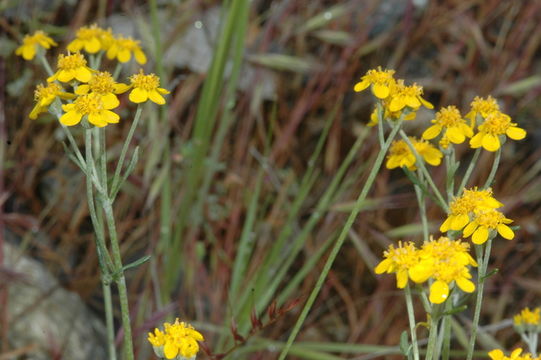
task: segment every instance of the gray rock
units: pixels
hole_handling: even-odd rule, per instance
[[[9,321],[9,331],[8,338],[13,348],[19,348],[30,345],[35,345],[32,351],[26,354],[25,359],[32,360],[44,360],[51,359],[51,354],[62,353],[62,359],[79,360],[106,359],[105,330],[102,321],[89,311],[79,296],[64,289],[47,269],[37,261],[20,254],[17,248],[5,243],[4,248],[6,270],[13,275],[9,283],[8,309]]]

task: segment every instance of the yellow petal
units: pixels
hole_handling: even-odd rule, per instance
[[[449,216],[442,224],[439,229],[441,233],[447,232],[450,228],[451,221],[451,217]]]
[[[381,99],[384,99],[388,97],[390,93],[390,90],[388,86],[380,84],[374,84],[372,87],[372,91],[375,96]]]
[[[526,132],[524,129],[514,126],[507,128],[506,134],[508,137],[514,140],[520,140],[524,139],[527,133]]]
[[[424,106],[428,109],[432,109],[434,108],[433,104],[423,98],[419,96],[418,98],[423,106]]]
[[[465,136],[460,130],[458,127],[451,127],[447,129],[446,134],[447,138],[453,143],[456,144],[460,144],[465,141]]]
[[[421,105],[421,103],[417,97],[413,96],[407,96],[406,95],[405,100],[406,105],[412,108],[416,109],[420,107]]]
[[[82,84],[76,88],[75,93],[78,95],[82,95],[87,94],[90,90],[90,89],[89,85],[85,84]]]
[[[438,150],[434,148],[429,148],[422,154],[425,161],[429,164],[433,166],[436,166],[440,165],[443,154]]]
[[[488,151],[493,152],[499,149],[500,147],[500,143],[499,138],[495,135],[490,134],[486,134],[483,138],[482,143],[483,148]]]
[[[459,278],[455,280],[458,287],[463,291],[467,293],[472,293],[475,289],[475,284],[469,280],[465,278]]]
[[[486,242],[488,239],[489,232],[487,228],[483,226],[479,226],[472,236],[472,242],[475,244],[480,245]]]
[[[475,222],[471,222],[465,227],[463,231],[463,235],[464,237],[468,237],[474,233],[478,226],[479,225]]]
[[[400,164],[400,158],[396,156],[389,156],[386,163],[386,168],[391,170],[397,168]]]
[[[68,82],[72,80],[75,76],[75,72],[72,70],[60,70],[57,74],[57,79],[62,82]]]
[[[102,95],[101,99],[103,104],[104,108],[108,110],[111,109],[118,107],[120,103],[116,95],[111,93],[107,93],[109,94]]]
[[[161,94],[168,94],[171,92],[167,90],[168,89],[160,88],[155,89]]]
[[[30,119],[35,120],[38,116],[41,113],[45,111],[45,109],[37,104],[36,104],[30,113],[29,116]]]
[[[163,351],[164,349],[164,354],[167,360],[168,359],[174,359],[178,354],[179,350],[177,346],[172,342],[171,341],[167,341],[164,346]]]
[[[119,115],[113,112],[108,110],[104,110],[103,112],[102,110],[102,118],[108,123],[118,123],[120,118]]]
[[[107,51],[106,53],[106,57],[109,59],[111,59],[115,58],[118,51],[117,47],[116,45],[112,45]]]
[[[159,105],[161,105],[165,104],[165,100],[162,95],[159,94],[158,91],[154,90],[148,92],[150,100]]]
[[[118,53],[117,57],[119,62],[123,63],[128,62],[131,58],[131,54],[129,50],[125,49],[121,49]]]
[[[443,303],[447,298],[449,293],[449,288],[448,284],[442,281],[437,280],[431,285],[429,298],[430,302],[437,304]]]
[[[31,45],[33,46],[24,46],[23,49],[22,54],[24,59],[27,60],[32,60],[34,57],[36,53],[36,51],[35,46]]]
[[[67,50],[71,52],[76,52],[80,50],[83,46],[83,42],[82,41],[78,39],[74,39],[67,47]]]
[[[422,137],[423,139],[430,140],[438,136],[440,133],[442,129],[442,127],[441,126],[436,124],[431,126],[423,132]]]
[[[131,88],[130,86],[122,83],[118,83],[114,85],[114,93],[119,94],[121,94],[127,91]]]
[[[145,55],[143,51],[139,50],[135,50],[134,52],[135,58],[138,64],[144,65],[147,61],[146,55]]]
[[[391,263],[391,260],[389,259],[384,259],[376,266],[374,271],[375,271],[376,274],[381,274],[387,271],[388,270]]]
[[[473,148],[478,148],[482,146],[483,133],[478,133],[472,137],[470,141],[470,146]]]
[[[130,92],[129,96],[129,100],[135,103],[140,103],[144,102],[148,100],[148,93],[146,90],[139,88],[135,88]]]
[[[393,97],[391,101],[389,106],[389,110],[392,112],[394,112],[402,110],[406,105],[406,104],[403,98],[401,97]]]
[[[103,118],[100,113],[94,112],[96,113],[90,113],[88,116],[88,121],[92,124],[98,127],[103,127],[107,125],[107,123]]]
[[[498,349],[494,349],[488,353],[488,356],[493,360],[503,360],[505,355],[504,354],[502,350]]]
[[[91,38],[90,40],[85,42],[84,47],[87,52],[92,54],[98,52],[100,49],[101,45],[98,39],[96,38]]]
[[[67,126],[72,126],[77,124],[81,121],[82,115],[82,114],[75,111],[68,111],[60,117],[59,121],[64,125]]]
[[[407,270],[403,269],[402,269],[398,271],[396,275],[397,279],[397,288],[404,289],[407,284],[408,278],[408,274]]]
[[[469,216],[466,214],[460,214],[453,217],[450,227],[453,230],[458,231],[464,228],[469,222]]]
[[[90,70],[88,68],[84,67],[81,67],[75,70],[75,78],[81,82],[88,82],[91,78],[92,74]]]
[[[355,83],[354,90],[355,92],[359,92],[364,90],[371,84],[368,81],[364,80],[360,82],[359,81],[356,85]]]
[[[433,262],[427,261],[426,262],[422,262],[415,266],[409,269],[408,274],[412,281],[416,282],[417,283],[422,283],[428,280],[429,277],[432,276],[434,268],[433,267]]]
[[[497,226],[497,230],[500,235],[504,238],[508,240],[509,240],[513,239],[515,235],[512,229],[506,225],[505,224],[501,224]]]

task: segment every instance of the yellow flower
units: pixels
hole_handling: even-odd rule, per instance
[[[473,130],[462,117],[458,109],[454,106],[449,106],[443,109],[436,113],[436,118],[431,121],[434,125],[431,126],[423,132],[422,137],[423,139],[430,140],[438,136],[444,130],[444,134],[440,142],[441,147],[446,149],[449,143],[459,144],[463,143],[466,137],[472,138],[473,134]]]
[[[388,110],[388,106],[386,105],[387,101],[384,101],[384,118],[390,119],[395,121],[399,119],[402,114],[401,110],[397,112],[392,112]],[[379,121],[377,114],[377,108],[374,108],[374,109],[370,116],[370,120],[367,126],[371,127],[377,125]],[[416,117],[416,113],[417,112],[413,111],[405,115],[404,114],[403,120],[410,121],[410,120],[414,120]]]
[[[499,106],[495,99],[491,96],[489,96],[485,99],[476,96],[470,105],[471,109],[465,117],[470,119],[471,125],[473,127],[476,121],[477,115],[479,115],[484,119],[489,115],[495,112],[499,112],[500,110]]]
[[[391,87],[390,96],[390,101],[388,105],[389,111],[393,112],[397,112],[402,111],[405,107],[409,107],[412,110],[416,110],[422,105],[429,109],[433,109],[433,105],[429,102],[422,98],[423,91],[422,87],[415,84],[408,86],[404,85],[403,80],[399,80]]]
[[[495,199],[492,195],[492,189],[481,190],[477,190],[477,187],[472,189],[465,189],[462,195],[451,202],[450,207],[450,212],[447,218],[440,227],[440,232],[446,232],[450,230],[457,231],[462,230],[465,226],[469,224],[473,215],[474,211],[481,209],[495,209],[503,206],[503,204]]]
[[[106,55],[108,59],[112,59],[116,58],[119,62],[124,63],[128,62],[131,58],[133,54],[137,62],[142,65],[146,63],[147,59],[139,44],[139,41],[135,40],[130,37],[125,38],[121,35],[113,39],[107,51]]]
[[[537,307],[533,311],[526,307],[518,314],[513,317],[515,327],[516,326],[531,325],[537,327],[541,325],[541,308]]]
[[[525,138],[526,132],[524,129],[517,127],[517,124],[511,122],[511,118],[506,114],[499,112],[492,112],[486,117],[484,122],[478,127],[479,132],[471,138],[470,142],[471,148],[478,148],[482,146],[485,150],[493,152],[497,150],[501,147],[500,136],[503,135],[515,140],[521,140]]]
[[[197,331],[190,325],[184,322],[179,322],[178,317],[173,324],[165,323],[163,333],[160,329],[155,329],[154,334],[149,332],[148,340],[152,345],[157,356],[161,358],[172,359],[192,359],[199,352],[199,341],[204,341],[202,334]]]
[[[384,99],[388,97],[390,93],[390,89],[391,85],[395,83],[393,76],[395,72],[394,70],[382,70],[380,66],[376,69],[372,69],[368,71],[354,87],[354,91],[358,92],[362,91],[371,86],[371,91],[376,97],[380,99]]]
[[[470,280],[472,276],[469,271],[468,266],[477,266],[476,262],[469,253],[469,244],[458,240],[452,240],[446,237],[441,237],[436,240],[432,239],[424,244],[419,253],[421,260],[418,264],[410,268],[408,273],[412,281],[419,283],[426,282],[430,277],[435,281],[430,285],[429,298],[430,302],[438,304],[444,302],[448,297],[453,281],[462,291],[470,293],[475,290],[475,284]]]
[[[119,119],[119,115],[109,110],[114,108],[111,103],[107,104],[102,101],[102,96],[96,93],[90,93],[88,94],[78,96],[73,103],[63,105],[62,108],[66,113],[59,119],[62,124],[66,126],[72,126],[77,124],[82,120],[83,116],[87,116],[88,121],[92,124],[98,127],[103,127],[111,123],[118,123]]]
[[[165,88],[160,88],[160,78],[154,74],[145,75],[142,70],[137,74],[135,74],[130,77],[131,84],[128,88],[133,88],[129,95],[130,102],[139,103],[143,103],[149,99],[155,103],[161,105],[165,104],[165,100],[161,94],[170,94]]]
[[[500,212],[494,209],[476,209],[474,212],[474,219],[463,229],[463,236],[466,237],[472,236],[472,242],[479,245],[482,244],[488,240],[490,231],[495,230],[504,238],[508,240],[513,239],[515,235],[512,229],[506,225],[512,222],[512,220],[507,218]]]
[[[119,101],[116,95],[124,92],[128,90],[129,86],[125,84],[115,82],[112,76],[109,72],[98,72],[93,74],[88,83],[89,84],[83,84],[77,87],[75,93],[79,95],[84,95],[92,92],[101,95],[101,99],[104,105],[113,108],[119,106]]]
[[[57,63],[58,71],[47,79],[48,82],[52,82],[56,80],[63,82],[69,82],[74,79],[84,83],[88,82],[90,79],[92,74],[92,70],[87,66],[87,62],[83,55],[79,53],[74,53],[76,54],[66,55],[60,54]]]
[[[78,29],[76,34],[76,38],[69,43],[67,47],[68,51],[73,52],[77,52],[83,49],[87,52],[91,54],[96,53],[101,50],[107,50],[110,45],[109,38],[110,30],[105,30],[99,27],[95,23],[89,27],[82,27]]]
[[[509,357],[504,354],[502,350],[498,349],[495,349],[489,352],[488,355],[492,360],[539,360],[541,357],[536,357],[530,353],[521,354],[523,350],[520,348],[518,348],[513,351]]]
[[[36,119],[40,113],[46,112],[50,104],[58,97],[65,100],[69,99],[73,99],[76,95],[70,93],[64,92],[62,87],[56,83],[51,83],[44,86],[41,84],[37,85],[36,89],[34,93],[34,98],[37,102],[29,115],[30,119]]]
[[[15,50],[15,54],[22,56],[26,60],[32,60],[35,56],[39,48],[49,49],[52,46],[57,46],[57,43],[44,32],[38,29],[34,34],[30,35],[26,35],[23,39],[23,44]]]
[[[389,273],[396,273],[397,287],[402,289],[406,286],[408,279],[408,270],[420,261],[419,253],[412,242],[408,242],[403,244],[400,240],[396,249],[392,243],[384,253],[384,259],[376,266],[375,271],[376,274]]]
[[[397,140],[392,143],[387,158],[386,167],[389,169],[393,169],[399,167],[406,167],[410,170],[416,170],[416,159],[414,154],[404,140]],[[429,164],[433,166],[438,166],[441,162],[443,155],[440,151],[427,141],[419,140],[413,137],[409,138],[418,154]]]

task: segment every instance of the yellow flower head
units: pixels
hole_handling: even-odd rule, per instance
[[[524,129],[517,127],[517,124],[511,122],[511,118],[506,114],[499,112],[493,112],[488,114],[483,123],[478,128],[479,132],[470,140],[470,146],[473,148],[478,148],[482,146],[485,150],[493,152],[497,150],[501,147],[500,136],[503,135],[515,140],[521,140],[525,138],[526,132]]]
[[[517,348],[509,355],[511,356],[505,356],[504,352],[503,351],[499,349],[495,349],[489,352],[488,355],[492,360],[537,360],[541,359],[541,357],[536,357],[530,353],[526,353],[522,354],[522,350],[521,348]]]
[[[152,345],[157,356],[161,358],[172,359],[191,359],[199,352],[199,341],[204,341],[202,334],[197,331],[190,325],[184,322],[180,322],[178,317],[173,324],[165,323],[163,333],[160,329],[155,329],[154,333],[149,333],[148,340]]]
[[[423,92],[423,88],[416,84],[407,87],[402,80],[397,80],[391,87],[389,98],[388,108],[390,112],[399,112],[407,107],[411,110],[415,111],[422,105],[429,109],[433,109],[433,105],[422,97]]]
[[[388,97],[390,93],[390,89],[391,85],[395,83],[393,76],[395,72],[394,70],[382,70],[380,66],[376,69],[372,69],[368,71],[365,75],[361,77],[361,81],[357,83],[354,87],[354,92],[359,92],[364,90],[370,86],[373,94],[380,99],[384,99]]]
[[[135,40],[130,37],[124,37],[120,35],[117,38],[113,38],[107,51],[106,55],[108,59],[112,59],[116,58],[119,62],[124,63],[129,62],[133,54],[138,64],[144,65],[147,61],[146,55],[145,55],[140,46],[139,41]]]
[[[454,106],[447,106],[436,113],[436,118],[431,121],[434,125],[425,130],[422,136],[423,139],[430,140],[438,136],[443,131],[444,133],[439,145],[446,149],[449,143],[459,144],[463,143],[466,137],[471,138],[473,135],[473,130],[462,117],[458,109]]]
[[[23,44],[15,50],[15,54],[22,56],[26,60],[32,60],[35,56],[39,48],[48,49],[52,46],[57,46],[57,43],[44,32],[38,29],[34,34],[30,35],[26,35],[23,39]]]
[[[399,167],[405,167],[412,171],[416,169],[415,162],[416,164],[416,157],[404,140],[397,140],[392,143],[387,158],[386,167],[389,169],[393,169]],[[413,137],[409,138],[418,154],[429,164],[433,166],[438,166],[441,162],[443,155],[440,151],[427,141],[419,140]]]
[[[102,100],[102,96],[96,93],[90,93],[88,94],[78,96],[73,103],[63,105],[62,108],[66,113],[59,118],[60,122],[66,126],[72,126],[77,124],[82,120],[83,116],[87,116],[88,122],[98,127],[103,127],[111,123],[118,123],[119,119],[119,115],[109,110],[117,107],[110,103],[106,103]]]
[[[513,239],[515,235],[512,229],[506,224],[510,224],[512,220],[507,218],[500,212],[494,209],[483,209],[482,208],[474,210],[474,219],[464,228],[463,235],[465,237],[472,236],[472,242],[480,245],[487,241],[491,230],[495,230],[504,238],[508,240]]]
[[[108,40],[110,34],[110,30],[105,30],[99,27],[95,23],[89,27],[82,27],[78,29],[76,34],[76,38],[69,43],[67,47],[68,51],[73,52],[77,52],[83,49],[87,52],[91,54],[96,53],[101,50],[107,50],[111,43]]]
[[[60,54],[57,63],[58,71],[47,79],[48,82],[52,82],[56,80],[63,82],[69,82],[75,79],[81,82],[85,83],[89,81],[91,77],[92,73],[92,69],[87,66],[87,62],[83,55],[79,53],[73,53],[75,54],[66,55]]]
[[[119,101],[116,95],[124,92],[129,89],[128,85],[120,83],[117,83],[109,72],[98,72],[93,74],[88,83],[89,84],[83,84],[77,87],[75,93],[79,95],[84,95],[92,92],[101,95],[104,105],[113,108],[117,107],[119,105]]]
[[[458,240],[452,240],[446,237],[441,237],[436,240],[432,239],[424,244],[419,252],[421,260],[418,264],[409,269],[409,276],[414,282],[421,283],[426,281],[431,277],[434,281],[430,287],[429,301],[438,304],[443,302],[448,298],[450,290],[450,285],[454,282],[459,288],[465,292],[472,293],[475,289],[475,284],[470,280],[471,276],[468,266],[477,266],[476,262],[469,253],[469,244]]]
[[[488,96],[486,99],[476,96],[470,105],[471,109],[465,117],[470,119],[472,128],[476,121],[477,115],[479,115],[484,119],[489,115],[495,112],[499,112],[500,110],[499,106],[495,99],[491,96]]]
[[[45,86],[38,84],[34,93],[34,97],[36,104],[32,110],[29,116],[32,119],[36,119],[40,113],[46,112],[50,104],[58,97],[65,100],[68,99],[72,99],[76,96],[70,93],[64,92],[62,87],[56,83],[50,83]]]
[[[520,332],[528,331],[541,332],[541,307],[534,308],[533,311],[526,307],[520,313],[515,315],[513,319],[515,328]]]
[[[376,274],[389,273],[396,273],[397,287],[402,289],[406,286],[408,279],[408,270],[417,264],[420,260],[419,253],[412,242],[403,243],[399,241],[398,245],[395,249],[394,245],[390,245],[388,249],[384,253],[384,259],[376,266],[375,270]]]
[[[133,88],[129,95],[130,102],[139,103],[143,103],[149,99],[155,103],[161,105],[165,104],[165,100],[161,94],[170,94],[165,88],[160,88],[160,78],[154,74],[145,75],[142,70],[137,74],[135,74],[130,77],[131,84],[128,88]]]
[[[440,227],[440,232],[446,232],[450,230],[457,231],[462,230],[465,226],[469,224],[471,220],[474,216],[474,212],[481,209],[496,209],[503,206],[503,204],[495,199],[490,188],[485,190],[477,190],[477,188],[465,189],[462,195],[451,202],[450,207],[450,212],[447,218]]]

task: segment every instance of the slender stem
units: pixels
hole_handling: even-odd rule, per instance
[[[426,209],[426,204],[424,195],[422,190],[418,185],[414,185],[414,187],[415,191],[420,212],[421,221],[423,230],[423,241],[426,242],[429,240],[429,232],[427,216]],[[419,177],[422,182],[421,175],[419,173]]]
[[[416,326],[415,317],[412,299],[411,289],[408,283],[405,288],[405,295],[409,322],[410,328],[410,332],[412,343],[414,360],[419,360],[419,349],[416,332]]]
[[[113,77],[116,81],[118,77],[119,76],[122,69],[122,63],[118,62],[113,73]]]
[[[537,357],[538,338],[538,333],[534,332],[532,332],[531,335],[532,338],[530,351],[534,357]]]
[[[450,356],[451,332],[451,321],[450,317],[453,315],[444,315],[442,322],[442,334],[443,338],[442,349],[442,360],[448,360]],[[445,306],[445,310],[446,312],[452,309],[452,299],[447,299]]]
[[[364,185],[352,211],[349,216],[335,244],[334,245],[313,289],[281,353],[278,360],[284,360],[290,349],[319,292],[328,273],[355,220],[361,209],[362,205],[372,186],[383,162],[388,149],[400,128],[403,118],[402,116],[397,122],[393,124],[393,128],[387,140],[379,151],[374,164]]]
[[[378,102],[377,105],[378,128],[378,138],[380,146],[381,147],[383,147],[385,141],[384,136],[384,130],[383,126],[384,118],[384,111],[381,102]]]
[[[111,191],[114,192],[119,185],[121,178],[121,173],[124,161],[135,130],[137,128],[139,120],[141,116],[143,106],[138,105],[134,118],[125,141],[122,148],[120,157],[116,167],[114,176],[112,182]]]
[[[492,168],[488,177],[482,189],[486,189],[491,186],[496,174],[497,170],[498,169],[501,157],[501,146],[496,152],[493,163]]]
[[[445,153],[446,175],[446,185],[447,199],[449,203],[453,199],[454,191],[454,174],[455,165],[454,154],[454,147],[452,147]]]
[[[485,245],[484,254],[483,256],[482,245],[475,245],[479,249],[477,259],[479,267],[478,272],[478,284],[476,298],[476,302],[474,312],[474,316],[473,320],[470,340],[468,348],[467,360],[472,360],[473,355],[479,322],[482,303],[483,294],[485,278],[488,265],[488,261],[490,254],[492,242],[492,239],[489,239]]]
[[[54,73],[47,60],[44,55],[45,54],[39,54],[39,52],[37,56],[49,76],[52,76]]]
[[[81,153],[73,136],[69,130],[65,126],[61,125],[61,127],[66,135],[71,146],[75,154],[81,165],[85,165],[85,160]]]
[[[116,355],[115,340],[114,317],[113,315],[112,300],[110,283],[106,283],[102,281],[102,287],[103,291],[105,308],[106,318],[106,328],[108,352],[110,360],[116,360],[117,356]]]
[[[433,181],[431,176],[426,167],[422,158],[419,154],[406,134],[403,130],[400,130],[400,135],[402,139],[406,142],[410,149],[416,157],[416,164],[420,170],[424,175],[426,180],[432,189],[437,198],[440,205],[447,213],[448,209],[447,203],[444,199],[439,190]]]
[[[430,326],[428,342],[427,344],[425,360],[432,360],[434,353],[436,349],[436,344],[438,331],[438,327],[439,317],[431,316],[430,319]]]
[[[472,158],[465,174],[459,187],[457,196],[460,196],[464,190],[464,189],[467,185],[469,179],[476,165],[481,152],[481,148],[477,148]]]

